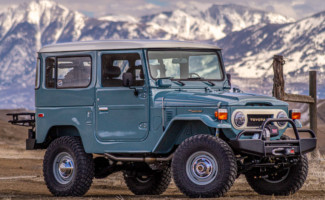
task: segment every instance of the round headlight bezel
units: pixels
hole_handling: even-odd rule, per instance
[[[234,118],[234,122],[236,126],[236,127],[240,127],[244,126],[246,122],[246,118],[245,114],[241,111],[239,111],[235,113]]]
[[[287,112],[281,111],[277,114],[277,119],[286,118],[288,118],[288,115],[285,113]],[[277,122],[277,125],[280,127],[285,127],[287,124],[287,122]]]

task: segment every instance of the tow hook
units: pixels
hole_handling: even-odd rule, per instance
[[[294,148],[277,148],[272,150],[272,154],[276,156],[289,155],[294,155],[295,153],[295,152]]]

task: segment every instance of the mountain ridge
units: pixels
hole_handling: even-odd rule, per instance
[[[272,31],[291,26],[304,21],[295,22],[291,19],[275,13],[271,13],[232,4],[228,5],[213,5],[205,10],[192,12],[188,9],[176,9],[172,11],[154,14],[137,18],[126,16],[115,16],[95,18],[88,17],[77,11],[72,11],[55,2],[46,0],[40,0],[11,7],[0,14],[0,82],[1,108],[7,108],[24,107],[33,108],[33,88],[37,51],[44,45],[64,42],[115,39],[144,39],[187,40],[217,44],[224,49],[224,56],[227,66],[227,70],[234,74],[239,74],[239,78],[246,78],[245,73],[242,73],[243,65],[247,68],[258,72],[253,78],[261,77],[265,78],[271,74],[262,74],[263,69],[258,69],[261,65],[257,62],[257,67],[253,68],[251,60],[259,58],[270,63],[270,58],[260,53],[264,51],[271,55],[276,52],[281,52],[270,48],[272,42],[278,41],[277,45],[286,44],[283,39],[290,30],[274,36],[270,35]],[[306,36],[307,39],[313,36],[317,38],[317,32]],[[302,74],[304,74],[307,68],[302,66]],[[262,34],[267,32],[268,36],[264,39]],[[283,49],[290,50],[290,46],[284,46]],[[319,50],[312,57],[319,55]],[[258,45],[256,39],[261,40]],[[325,62],[320,61],[322,67]],[[291,74],[292,70],[286,73]],[[322,34],[320,38],[325,38]],[[321,50],[325,49],[322,45]],[[304,18],[308,20],[313,18]],[[313,24],[314,20],[309,22]],[[244,42],[250,41],[250,44]]]

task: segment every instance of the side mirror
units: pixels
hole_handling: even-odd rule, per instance
[[[133,85],[134,83],[134,81],[132,73],[123,73],[122,77],[123,81],[123,86],[125,87],[129,87]]]
[[[170,79],[166,79],[162,78],[163,79],[158,79],[157,84],[158,87],[166,87],[164,88],[168,87],[171,87],[172,85],[172,81]]]
[[[231,87],[231,74],[228,73],[226,74],[229,86]]]
[[[134,89],[134,94],[136,97],[140,94],[139,93],[136,88],[132,88],[130,87],[134,85],[134,81],[132,73],[126,72],[128,73],[123,73],[122,77],[123,81],[123,86],[125,87],[129,87],[130,89]]]

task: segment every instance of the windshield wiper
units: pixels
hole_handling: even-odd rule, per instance
[[[175,82],[179,83],[181,86],[185,86],[185,83],[179,80]]]
[[[204,83],[210,86],[215,86],[215,83],[211,82],[213,81],[208,80],[205,82]],[[205,83],[208,82],[210,84]]]
[[[175,83],[182,86],[185,86],[185,83],[179,80],[174,80],[176,81],[171,80],[175,77],[162,77],[160,78],[156,78],[159,79],[169,79]]]

